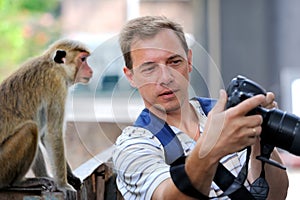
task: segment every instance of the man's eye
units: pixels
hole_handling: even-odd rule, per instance
[[[170,63],[176,65],[181,64],[182,61],[180,60],[174,60]]]
[[[167,64],[171,67],[177,67],[181,65],[182,64],[182,60],[180,59],[175,59],[177,60],[172,60]]]
[[[142,73],[150,73],[155,70],[156,67],[154,66],[150,66],[152,67],[147,67],[142,70]]]

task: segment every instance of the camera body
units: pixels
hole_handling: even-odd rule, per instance
[[[267,109],[260,106],[253,110],[248,113],[248,115],[259,114],[262,116],[263,120],[261,138],[261,144],[271,146],[272,148],[277,147],[281,148],[293,154],[300,156],[300,119],[297,115],[290,114],[275,108],[271,109]],[[256,95],[261,94],[266,95],[265,89],[258,84],[242,76],[238,76],[230,82],[227,88],[228,99],[226,109],[237,105],[241,102]]]

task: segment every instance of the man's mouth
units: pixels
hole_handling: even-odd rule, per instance
[[[169,91],[165,91],[159,94],[160,97],[169,98],[171,98],[175,96],[175,94],[176,90],[167,90]]]
[[[169,95],[175,93],[172,91],[166,91],[162,93],[158,96],[160,96]]]

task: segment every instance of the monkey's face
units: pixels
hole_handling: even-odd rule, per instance
[[[87,58],[89,55],[89,53],[85,52],[80,52],[78,56],[78,63],[77,67],[78,67],[75,79],[75,83],[82,83],[84,84],[89,82],[89,81],[92,77],[93,72],[89,65],[87,63]]]
[[[82,44],[78,42],[69,40],[64,40],[59,42],[48,50],[49,53],[50,51],[50,56],[54,51],[54,55],[52,55],[52,58],[55,63],[63,67],[66,73],[69,84],[80,83],[84,83],[82,84],[88,83],[91,77],[92,77],[93,72],[92,70],[87,63],[86,59],[90,54],[88,49]]]

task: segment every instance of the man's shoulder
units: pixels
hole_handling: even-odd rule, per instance
[[[217,101],[217,100],[213,98],[203,97],[195,96],[197,97],[193,97],[191,100],[191,101],[195,101],[199,102],[200,105],[202,110],[203,110],[206,115],[207,115],[209,111],[213,108]]]
[[[136,143],[143,143],[147,142],[154,143],[158,144],[157,143],[156,139],[157,140],[152,133],[148,130],[144,128],[135,126],[128,126],[124,128],[121,134],[117,139],[116,144],[121,144],[125,142]]]

